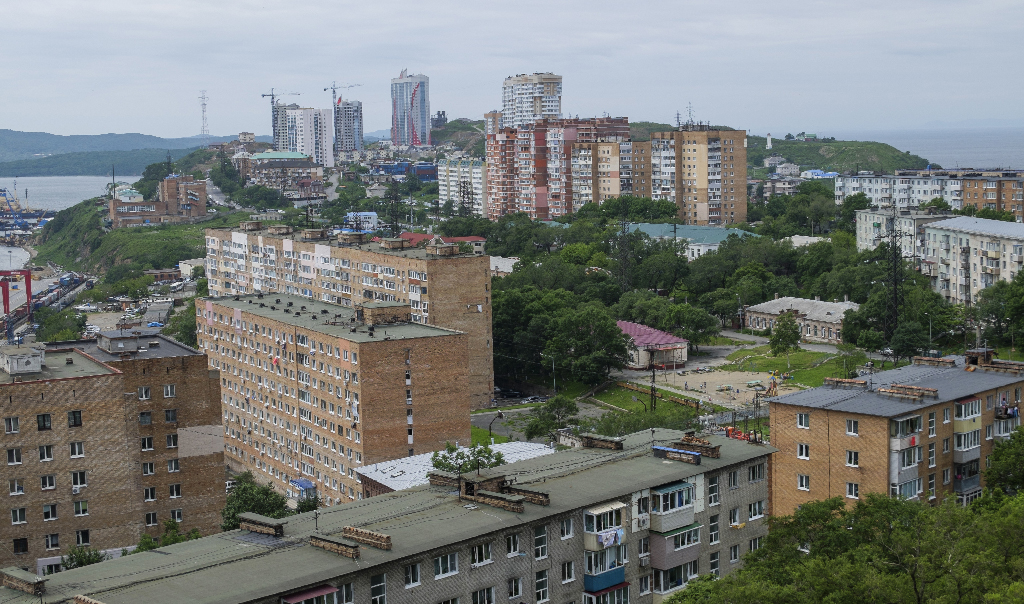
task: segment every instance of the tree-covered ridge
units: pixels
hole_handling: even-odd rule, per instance
[[[813,168],[843,173],[861,170],[879,171],[890,174],[899,169],[925,169],[930,162],[926,159],[908,152],[903,152],[888,144],[870,141],[837,141],[833,139],[807,142],[773,137],[771,150],[766,149],[766,137],[747,135],[747,165],[752,168],[762,167],[765,158],[773,154],[778,154],[806,169]],[[938,164],[931,163],[933,168],[940,168]]]

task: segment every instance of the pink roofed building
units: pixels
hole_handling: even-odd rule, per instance
[[[652,365],[660,369],[672,369],[685,367],[688,350],[688,340],[641,324],[625,321],[617,321],[618,327],[630,338],[629,357],[626,366],[630,369],[649,369]]]

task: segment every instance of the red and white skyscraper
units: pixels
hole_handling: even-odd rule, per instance
[[[392,144],[399,146],[431,146],[430,127],[429,78],[421,74],[409,75],[404,68],[399,77],[391,80],[391,95],[393,107]]]

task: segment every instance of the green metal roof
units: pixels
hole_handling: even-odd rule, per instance
[[[308,159],[309,156],[297,152],[275,151],[269,151],[252,155],[251,159],[256,160],[283,159]]]

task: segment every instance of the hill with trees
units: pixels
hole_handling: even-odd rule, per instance
[[[773,138],[771,151],[766,149],[766,137],[747,135],[747,156],[748,166],[752,168],[762,167],[765,158],[773,154],[778,154],[806,169],[818,169],[843,173],[861,170],[879,171],[889,173],[899,169],[924,169],[931,163],[926,159],[908,152],[903,152],[888,144],[870,141],[839,141],[832,139],[813,141],[788,140]],[[936,164],[931,164],[933,168],[941,167]]]
[[[450,121],[443,127],[431,130],[431,137],[433,144],[440,145],[449,142],[453,143],[456,147],[468,153],[473,156],[482,158],[484,156],[485,144],[484,120],[472,120],[465,118],[458,118]]]
[[[42,156],[83,152],[110,151],[124,151],[154,149],[168,150],[194,148],[200,146],[202,140],[198,137],[164,138],[136,133],[89,135],[58,135],[41,132],[28,132],[0,129],[0,163],[24,159],[36,159]],[[210,137],[210,143],[227,142],[235,139],[237,135]],[[268,136],[258,136],[257,142],[271,142],[272,138]]]
[[[164,149],[154,148],[124,151],[100,151],[67,153],[32,159],[25,159],[0,163],[0,177],[51,176],[110,176],[112,167],[117,175],[140,175],[148,165],[164,160],[169,153],[174,161],[192,153],[193,149]]]

